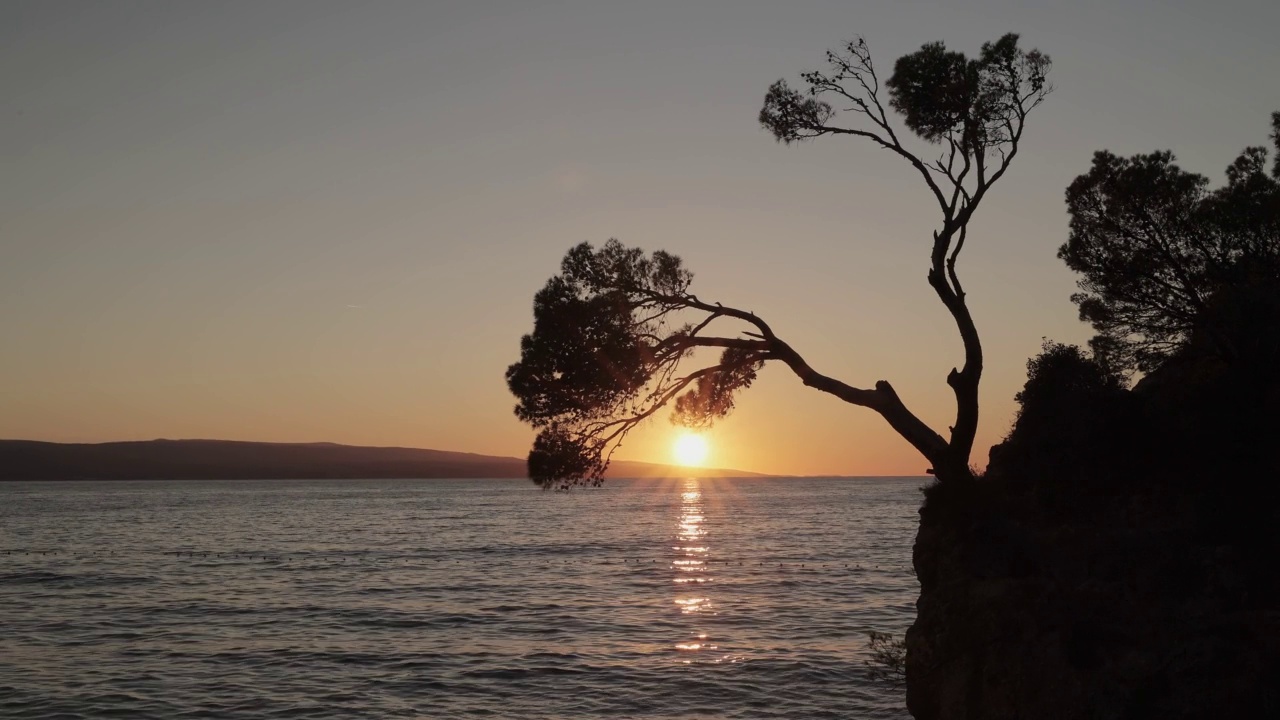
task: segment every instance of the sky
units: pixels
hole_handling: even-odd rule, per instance
[[[1244,146],[1265,144],[1270,111],[1280,109],[1280,4],[1273,2],[761,2],[750,0],[611,2],[64,2],[45,0],[0,5],[0,437],[75,442],[164,438],[205,438],[411,446],[523,457],[534,433],[515,419],[502,375],[532,324],[531,300],[571,245],[609,239],[683,256],[700,297],[755,311],[820,371],[864,388],[888,379],[911,408],[944,435],[955,411],[945,374],[963,358],[954,326],[924,280],[936,212],[924,187],[904,163],[855,139],[834,137],[786,148],[755,122],[767,85],[820,65],[824,50],[862,35],[882,69],[930,40],[970,53],[1009,30],[1053,57],[1054,94],[1031,116],[1019,157],[972,223],[959,268],[987,355],[976,465],[1009,429],[1026,364],[1045,338],[1074,343],[1089,338],[1069,300],[1076,279],[1054,255],[1068,233],[1062,193],[1099,148],[1125,154],[1171,148],[1184,166],[1220,182],[1226,166]],[[894,475],[923,473],[927,465],[873,413],[804,387],[785,367],[768,367],[731,416],[709,433],[710,465],[784,474]],[[663,417],[632,435],[618,458],[669,462],[675,430]]]

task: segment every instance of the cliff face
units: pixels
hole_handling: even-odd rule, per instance
[[[1096,387],[1072,388],[1034,408],[1027,404],[1007,443],[994,449],[987,475],[969,488],[935,487],[927,492],[913,558],[921,586],[917,621],[907,635],[908,708],[920,720],[1102,718],[1280,718],[1280,463],[1280,391],[1274,342],[1249,362],[1231,364],[1197,355],[1194,347],[1129,391]]]
[[[1234,537],[1224,528],[1208,532],[1189,497],[1166,503],[1135,497],[1099,510],[1092,518],[1047,517],[1020,504],[991,505],[962,522],[926,510],[915,548],[915,561],[921,582],[918,619],[908,635],[908,706],[917,719],[1031,718],[1241,718],[1280,717],[1280,612],[1274,587],[1275,555],[1249,546],[1250,538]]]

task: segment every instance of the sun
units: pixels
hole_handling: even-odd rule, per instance
[[[678,436],[673,447],[673,454],[678,464],[685,466],[702,466],[706,460],[709,452],[709,448],[706,438],[702,435],[689,432],[685,432]]]

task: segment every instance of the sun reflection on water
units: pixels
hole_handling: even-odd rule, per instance
[[[710,618],[718,615],[717,608],[705,591],[713,579],[710,573],[710,547],[707,536],[704,496],[699,479],[685,479],[680,496],[679,514],[676,520],[676,541],[670,547],[675,554],[671,562],[672,580],[677,590],[673,601],[683,615],[698,624],[705,623]],[[718,654],[719,646],[710,640],[705,628],[695,626],[689,630],[689,636],[675,643],[674,648],[683,656],[681,662],[685,664],[702,663],[733,662],[732,656]]]

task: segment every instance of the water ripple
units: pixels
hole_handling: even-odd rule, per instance
[[[919,480],[792,480],[612,481],[601,491],[545,494],[520,481],[441,481],[150,483],[13,483],[0,486],[0,716],[7,718],[387,718],[522,717],[904,718],[901,696],[866,679],[866,631],[901,632],[912,620],[918,586],[909,569]]]

